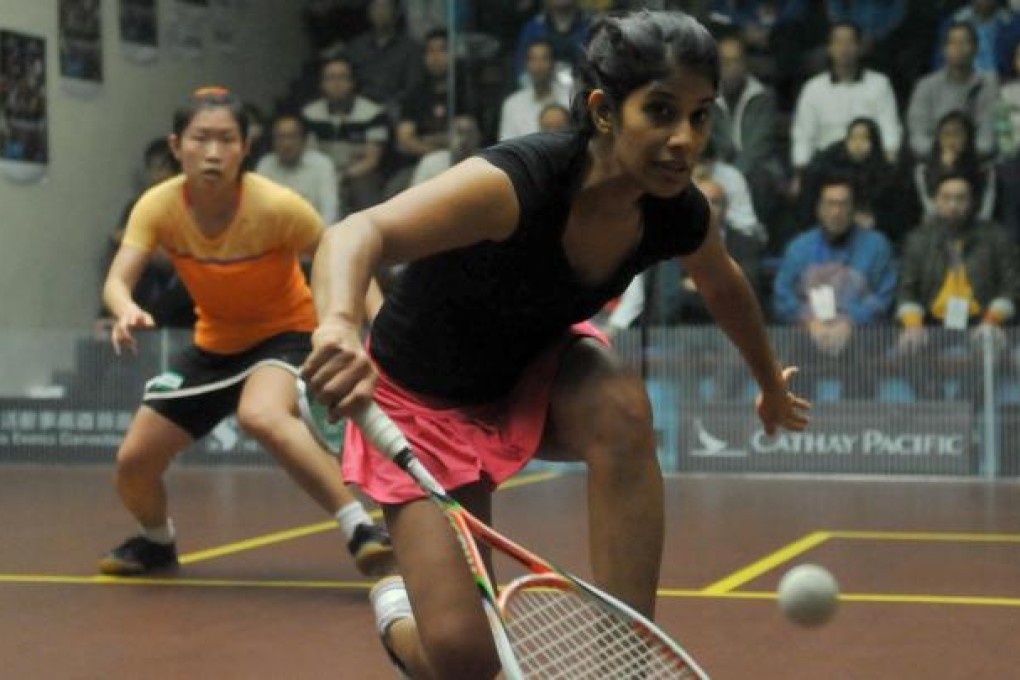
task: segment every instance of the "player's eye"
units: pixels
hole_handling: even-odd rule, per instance
[[[677,116],[676,107],[668,102],[662,101],[656,101],[646,104],[645,111],[650,120],[657,124],[662,124],[671,123]]]
[[[711,110],[707,107],[699,109],[692,114],[690,118],[691,125],[697,128],[701,128],[707,125],[711,122]]]

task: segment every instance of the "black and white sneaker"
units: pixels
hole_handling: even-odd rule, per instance
[[[122,576],[140,575],[155,571],[173,569],[179,565],[175,543],[163,544],[152,541],[142,536],[136,536],[129,539],[103,556],[99,563],[99,569],[103,574]]]
[[[392,545],[389,534],[384,527],[374,524],[360,524],[356,528],[353,536],[346,547],[352,556],[359,571],[366,576],[381,576],[391,572],[395,569],[395,564]]]

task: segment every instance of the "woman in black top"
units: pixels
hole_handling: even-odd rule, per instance
[[[898,242],[903,234],[913,223],[904,207],[910,201],[904,201],[904,189],[909,189],[898,179],[897,168],[887,159],[879,127],[873,119],[859,116],[849,123],[845,138],[832,144],[815,156],[804,171],[801,196],[798,208],[801,227],[807,229],[817,225],[817,208],[822,186],[827,179],[837,176],[850,178],[853,185],[855,210],[854,221],[858,227],[878,229],[887,235],[891,241]]]
[[[634,275],[655,262],[678,255],[720,326],[740,349],[763,391],[757,409],[766,430],[805,428],[807,403],[786,389],[792,369],[782,369],[771,351],[753,291],[709,225],[706,199],[690,183],[690,172],[708,136],[718,74],[716,46],[704,27],[680,12],[642,12],[596,22],[581,68],[576,99],[577,132],[539,133],[493,147],[383,204],[350,217],[328,235],[316,255],[313,284],[320,322],[304,372],[315,394],[338,416],[352,412],[372,398],[401,426],[425,464],[470,511],[488,520],[492,489],[540,451],[562,460],[583,460],[589,468],[589,515],[594,581],[645,614],[653,616],[664,531],[662,479],[655,453],[651,408],[641,379],[625,368],[597,331],[583,322],[624,289]],[[486,678],[496,674],[498,663],[475,588],[460,550],[442,515],[394,465],[371,450],[354,427],[348,430],[344,474],[383,505],[403,579],[383,580],[373,590],[377,621],[388,650],[413,677]],[[365,288],[376,265],[411,262],[375,320],[367,354],[358,337]],[[413,619],[404,594],[404,584],[414,606]]]
[[[994,212],[996,180],[994,168],[982,163],[977,152],[975,126],[972,120],[963,112],[954,110],[944,115],[937,124],[935,140],[929,157],[918,161],[915,167],[914,178],[918,197],[922,207],[922,218],[926,219],[935,214],[935,195],[943,177],[950,174],[961,173],[968,177],[973,188],[973,213],[982,220],[992,219]]]

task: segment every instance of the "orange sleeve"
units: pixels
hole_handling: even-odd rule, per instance
[[[122,242],[140,249],[146,252],[152,252],[158,244],[158,226],[165,209],[165,204],[160,192],[150,189],[141,196],[132,209],[130,213]]]
[[[324,225],[320,216],[311,204],[295,192],[287,191],[283,195],[280,207],[280,214],[286,227],[284,231],[284,244],[295,252],[299,253],[304,251],[316,244],[322,236],[324,229]]]

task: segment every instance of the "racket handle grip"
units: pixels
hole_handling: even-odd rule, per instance
[[[362,411],[354,415],[353,419],[363,435],[374,447],[388,458],[393,459],[403,452],[410,449],[410,444],[406,438],[385,412],[384,412],[373,402]]]

